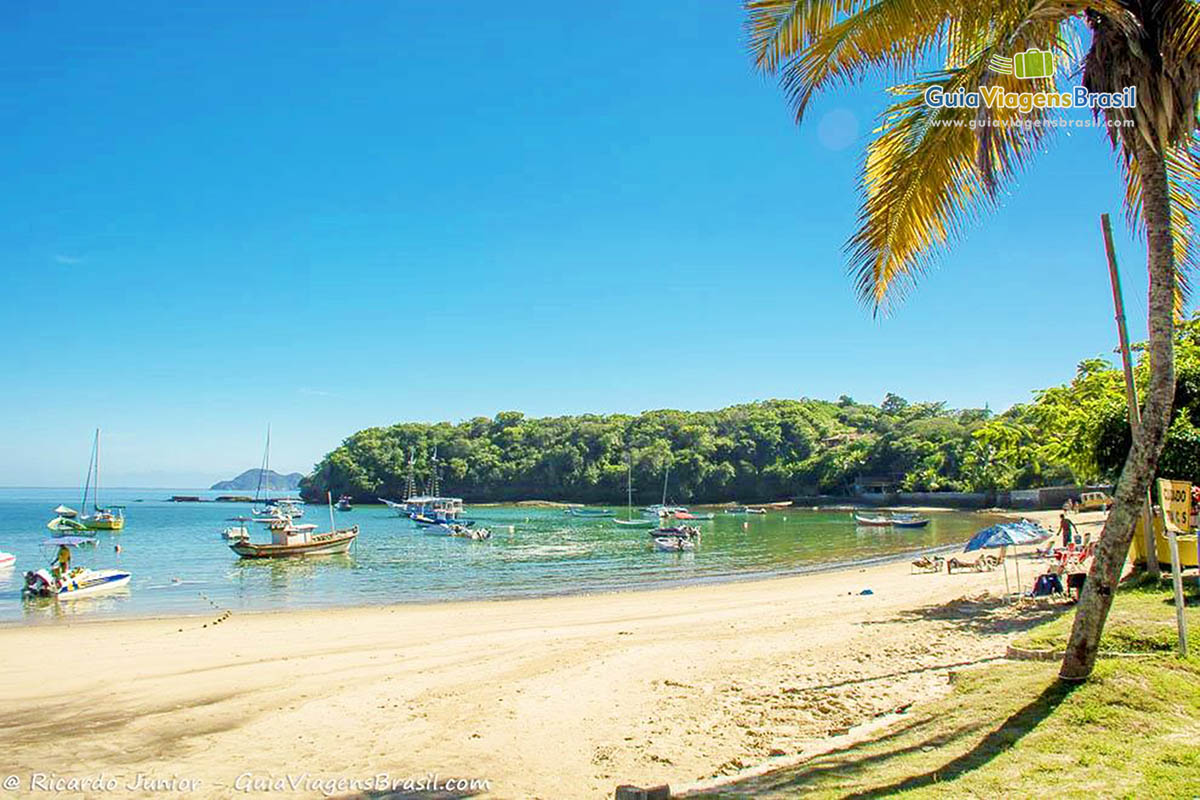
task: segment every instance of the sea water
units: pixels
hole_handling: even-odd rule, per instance
[[[57,550],[43,541],[54,534],[45,527],[58,503],[79,509],[77,490],[0,488],[0,550],[17,555],[15,567],[0,571],[0,622],[10,624],[109,617],[211,613],[216,609],[267,610],[494,598],[608,591],[809,571],[847,562],[871,560],[959,543],[996,519],[973,512],[933,512],[929,526],[917,529],[857,527],[848,512],[789,508],[758,515],[716,513],[715,520],[691,523],[701,528],[702,538],[695,551],[661,552],[651,547],[649,529],[619,527],[606,518],[571,517],[559,509],[507,505],[468,507],[467,516],[493,532],[490,540],[476,541],[433,534],[383,506],[359,506],[348,512],[333,511],[338,528],[359,525],[359,539],[348,555],[270,560],[240,560],[221,536],[222,529],[240,524],[229,519],[250,514],[249,503],[169,503],[172,494],[198,495],[210,502],[219,492],[161,489],[105,489],[102,503],[126,505],[127,522],[123,532],[97,532],[98,544],[73,549],[73,563],[96,568],[119,568],[133,573],[128,588],[75,600],[22,599],[23,572],[50,564]],[[329,530],[329,509],[307,504],[302,521]],[[267,528],[247,522],[253,541],[269,541]],[[615,505],[610,510],[623,517],[626,509]]]

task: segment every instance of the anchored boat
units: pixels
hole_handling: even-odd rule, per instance
[[[272,531],[272,541],[268,543],[256,543],[246,539],[233,541],[229,547],[240,557],[250,559],[326,555],[346,553],[358,535],[359,529],[357,525],[347,529],[319,533],[293,528]]]

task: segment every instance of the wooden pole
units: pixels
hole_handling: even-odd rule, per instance
[[[1127,403],[1132,435],[1136,440],[1141,426],[1140,415],[1133,375],[1123,299],[1109,214],[1101,214],[1101,222],[1110,277],[1126,391]],[[1142,510],[1142,520],[1148,573],[1157,579],[1160,574],[1157,556],[1156,538],[1152,523],[1150,491],[1148,487]]]

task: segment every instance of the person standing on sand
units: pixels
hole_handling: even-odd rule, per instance
[[[1062,543],[1063,547],[1068,547],[1070,543],[1073,527],[1073,523],[1067,518],[1065,513],[1060,515],[1060,531],[1062,538]]]

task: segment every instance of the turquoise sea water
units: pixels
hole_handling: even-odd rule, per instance
[[[560,510],[506,506],[468,508],[468,515],[493,531],[492,540],[480,542],[429,534],[382,506],[360,506],[349,512],[334,512],[339,528],[358,523],[361,533],[355,549],[345,556],[269,561],[242,561],[220,536],[228,518],[249,513],[249,504],[166,502],[172,493],[213,497],[221,493],[192,490],[105,489],[102,502],[127,506],[127,528],[117,533],[99,532],[99,545],[75,549],[75,563],[98,568],[119,567],[134,574],[127,590],[69,601],[22,599],[23,572],[49,563],[55,551],[41,542],[53,534],[44,527],[59,502],[78,508],[77,490],[0,489],[0,550],[17,555],[15,568],[0,572],[0,623],[17,624],[62,619],[208,613],[214,609],[255,610],[490,598],[601,591],[812,570],[843,562],[956,543],[995,520],[977,513],[951,512],[933,514],[930,526],[916,530],[857,528],[848,513],[791,508],[760,516],[717,513],[713,521],[700,523],[703,539],[695,552],[667,553],[651,549],[647,529],[623,529],[603,519],[570,517]],[[302,521],[329,528],[328,508],[309,505]],[[263,541],[270,538],[265,528],[251,525],[252,538]]]

